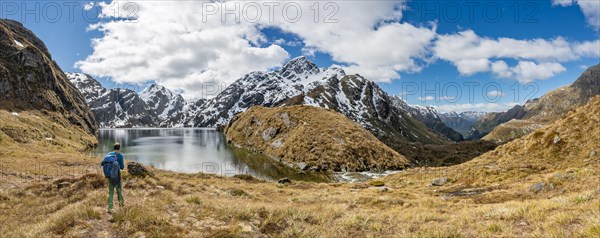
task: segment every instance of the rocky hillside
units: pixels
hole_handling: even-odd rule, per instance
[[[72,127],[81,129],[84,134],[95,134],[97,130],[96,122],[82,95],[68,80],[58,65],[53,60],[44,43],[20,23],[10,20],[0,20],[0,110],[6,111],[17,117],[22,113],[29,111],[37,116],[54,123],[58,123],[60,127]],[[61,137],[61,135],[56,135],[52,132],[38,131],[42,128],[35,128],[27,129],[27,125],[33,124],[23,121],[22,127],[16,128],[10,123],[2,124],[0,131],[12,137],[18,136],[26,138],[31,133],[31,140],[44,139],[42,136],[49,138]],[[96,142],[89,140],[86,144],[92,144]]]
[[[260,152],[289,163],[293,163],[302,169],[321,171],[347,171],[396,170],[404,168],[408,165],[408,161],[402,156],[382,143],[371,133],[343,115],[333,111],[310,106],[297,106],[269,108],[254,106],[243,113],[236,115],[224,131],[228,141],[238,146]]]
[[[483,138],[487,140],[499,142],[505,142],[529,133],[542,126],[553,122],[560,118],[564,117],[568,112],[578,107],[586,104],[590,98],[600,94],[600,64],[589,68],[572,84],[549,92],[540,98],[536,99],[530,100],[523,106],[518,105],[506,112],[491,114],[483,118],[477,122],[469,139],[474,139]],[[503,127],[499,127],[497,132],[490,133],[500,124],[509,122],[514,119],[523,120],[526,122],[514,121]]]
[[[433,131],[406,110],[398,106],[398,102],[396,101],[380,88],[377,84],[358,75],[346,75],[342,77],[331,77],[324,81],[318,81],[308,85],[305,92],[284,102],[283,105],[311,105],[334,110],[343,114],[352,120],[357,122],[384,141],[389,140],[412,143],[435,144],[444,144],[448,142],[447,138]]]

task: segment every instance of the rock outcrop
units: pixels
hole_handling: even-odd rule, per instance
[[[52,58],[45,45],[34,33],[24,27],[21,23],[11,20],[0,19],[0,109],[11,111],[41,111],[51,115],[54,121],[64,126],[75,126],[90,134],[96,134],[97,127],[94,117],[81,93],[70,83],[60,68]]]

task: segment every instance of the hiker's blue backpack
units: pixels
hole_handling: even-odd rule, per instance
[[[120,167],[118,161],[118,154],[112,154],[108,153],[104,158],[101,164],[103,168],[104,176],[110,180],[112,184],[118,184],[120,181]]]

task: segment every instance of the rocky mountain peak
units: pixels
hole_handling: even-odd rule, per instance
[[[318,66],[309,60],[305,56],[301,56],[291,60],[287,63],[279,70],[279,74],[284,78],[291,80],[294,82],[302,80],[302,76],[305,76],[317,74],[322,70]]]
[[[196,110],[203,102],[202,100],[194,103],[187,103],[182,96],[159,84],[153,84],[144,90],[139,94],[134,90],[113,88],[109,89],[105,88],[97,81],[89,75],[78,73],[67,73],[66,75],[70,80],[84,95],[100,127],[181,127],[186,120],[196,114]]]
[[[596,65],[591,67],[585,70],[579,78],[573,83],[571,87],[581,90],[582,98],[589,98],[594,96],[600,94],[600,64]]]
[[[152,100],[155,97],[162,98],[164,97],[169,99],[174,97],[175,95],[173,92],[161,85],[157,84],[152,84],[141,92],[140,96],[143,100],[147,102]]]
[[[89,75],[81,73],[66,72],[67,79],[82,93],[88,103],[94,98],[106,92],[106,90],[99,82]]]

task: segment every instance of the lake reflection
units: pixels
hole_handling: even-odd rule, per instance
[[[227,176],[232,176],[236,174],[249,174],[264,179],[275,180],[285,177],[297,180],[314,181],[327,181],[327,176],[323,174],[301,173],[262,155],[235,148],[227,144],[223,134],[214,129],[183,128],[175,129],[103,129],[99,131],[99,146],[92,154],[100,157],[112,150],[112,145],[116,142],[121,143],[121,151],[125,156],[126,160],[135,161],[161,169],[189,173],[195,173],[199,172],[217,174]]]

